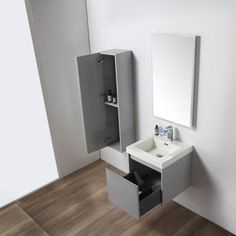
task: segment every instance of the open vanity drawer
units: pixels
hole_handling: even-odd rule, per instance
[[[132,166],[131,164],[130,173],[124,176],[123,177],[119,175],[108,169],[106,169],[106,173],[108,190],[109,199],[112,203],[128,213],[129,214],[137,219],[157,205],[162,202],[161,181],[161,174],[149,168],[135,168],[135,170],[132,170]]]

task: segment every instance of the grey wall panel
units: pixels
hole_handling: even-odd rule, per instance
[[[39,0],[26,0],[26,2],[36,55],[44,97],[49,123],[55,154],[58,168],[60,176],[64,176],[91,162],[99,157],[98,153],[94,153],[88,158],[86,154],[84,130],[83,129],[82,112],[79,89],[78,88],[78,81],[76,61],[76,57],[90,53],[89,39],[88,34],[86,6],[85,0]]]

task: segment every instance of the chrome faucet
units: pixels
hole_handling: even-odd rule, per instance
[[[168,140],[173,141],[174,140],[173,133],[173,126],[168,126],[164,129],[164,133],[168,139]]]

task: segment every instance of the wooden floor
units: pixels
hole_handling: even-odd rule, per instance
[[[111,236],[120,235],[124,236],[135,235],[147,236],[151,235],[166,236],[170,235],[179,236],[181,235],[186,236],[190,235],[199,236],[228,236],[232,235],[218,226],[206,220],[192,212],[173,202],[164,205],[160,205],[153,209],[137,221],[113,205],[108,200],[105,176],[105,168],[108,167],[114,170],[115,168],[110,166],[102,161],[98,161],[50,185],[6,208],[0,210],[0,235],[28,236],[42,236],[46,235],[57,236],[72,236],[76,235],[81,236],[93,235],[98,236]]]

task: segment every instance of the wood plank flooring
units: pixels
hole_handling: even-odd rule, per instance
[[[31,236],[35,235],[40,236],[48,236],[48,234],[36,223],[35,223],[33,219],[26,214],[24,210],[20,209],[22,208],[17,205],[19,204],[14,204],[0,211],[0,235],[5,236],[15,235],[20,236],[20,235],[25,236]]]
[[[113,205],[108,200],[105,175],[105,168],[107,167],[119,173],[122,173],[108,164],[100,160],[64,178],[59,180],[48,186],[28,196],[6,208],[0,210],[0,235],[23,236],[43,236],[47,235],[54,236],[85,236],[89,235],[100,236],[114,236],[118,235],[127,236],[133,235],[138,236],[154,235],[163,236],[167,236],[171,235],[176,236],[230,236],[232,234],[181,206],[173,202],[155,207],[138,221],[132,218],[124,212]]]

